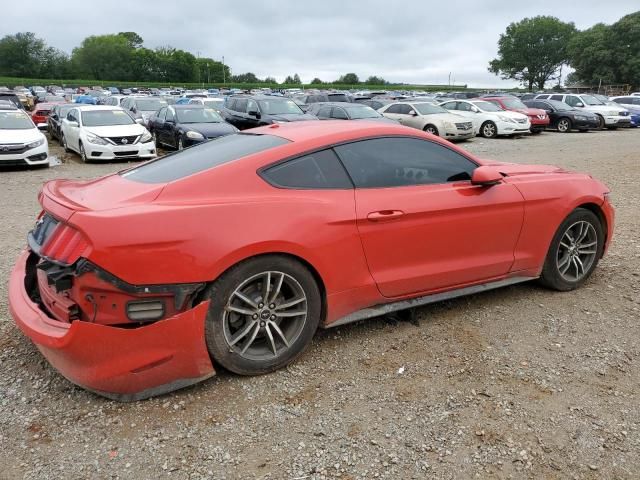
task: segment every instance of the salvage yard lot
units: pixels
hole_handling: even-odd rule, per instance
[[[419,308],[417,325],[380,318],[319,332],[309,350],[290,367],[266,376],[247,378],[225,373],[194,387],[151,400],[121,405],[76,388],[55,372],[14,325],[8,312],[6,284],[11,268],[38,213],[37,193],[43,181],[54,178],[90,178],[119,170],[127,164],[81,164],[77,156],[50,148],[64,163],[49,169],[0,171],[0,202],[4,206],[0,267],[0,478],[221,478],[232,479],[335,478],[488,478],[636,478],[640,469],[640,325],[640,160],[640,130],[564,134],[546,133],[531,138],[487,140],[479,138],[461,145],[481,157],[521,163],[549,163],[594,174],[611,188],[618,215],[613,245],[583,289],[559,294],[529,283]]]

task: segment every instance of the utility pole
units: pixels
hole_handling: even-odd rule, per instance
[[[223,81],[223,85],[226,85],[226,79],[225,58],[223,54],[222,59],[222,67]]]

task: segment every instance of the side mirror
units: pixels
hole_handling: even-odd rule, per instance
[[[503,176],[500,172],[498,168],[493,166],[480,166],[474,170],[471,180],[472,185],[486,186],[490,186],[495,185],[501,183]]]
[[[260,112],[252,110],[252,111],[247,112],[249,116],[252,116],[258,119],[262,116],[261,115]]]
[[[136,117],[135,122],[142,125],[144,124],[144,119],[142,118],[137,118]]]
[[[580,102],[579,102],[574,106],[579,107],[584,107],[584,104]]]
[[[412,110],[409,113],[410,116],[417,116],[417,115],[416,111]]]
[[[471,108],[471,112],[475,113],[479,113],[480,110],[477,107],[473,106]]]

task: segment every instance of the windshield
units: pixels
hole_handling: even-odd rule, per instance
[[[482,110],[486,112],[499,112],[504,110],[498,105],[494,103],[485,101],[479,101],[477,102],[472,102],[473,104]]]
[[[349,102],[348,97],[344,94],[328,94],[328,97],[329,101],[336,102]]]
[[[277,100],[261,100],[258,102],[262,113],[267,114],[275,115],[282,114],[303,114],[302,110],[291,100],[283,100],[279,99]]]
[[[383,116],[370,107],[362,105],[364,106],[360,106],[347,108],[347,110],[351,119],[379,118]]]
[[[20,111],[0,111],[0,130],[17,130],[30,129],[34,128],[34,124],[33,124],[28,116]]]
[[[163,100],[155,99],[144,99],[140,100],[136,100],[136,106],[137,110],[141,111],[145,111],[154,112],[165,106],[167,106],[167,102]]]
[[[178,121],[183,124],[194,123],[221,123],[223,120],[217,112],[211,109],[205,108],[189,108],[187,109],[176,109],[176,113]]]
[[[506,98],[502,100],[502,102],[507,108],[514,109],[527,109],[526,105],[522,103],[519,99],[513,98]]]
[[[449,111],[437,105],[430,103],[419,103],[417,104],[413,104],[413,106],[417,112],[421,115],[439,114],[444,113],[449,113]]]
[[[98,110],[96,111],[86,111],[82,112],[82,122],[84,126],[92,127],[119,125],[128,125],[136,123],[127,113],[122,110]]]
[[[582,97],[581,97],[585,104],[590,105],[603,105],[605,104],[596,98],[590,95],[582,95]]]

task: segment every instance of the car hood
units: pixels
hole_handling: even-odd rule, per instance
[[[277,115],[268,115],[267,118],[274,121],[292,122],[297,121],[303,121],[314,120],[318,119],[314,116],[309,114],[279,114]]]
[[[146,130],[144,127],[138,124],[130,124],[128,125],[116,125],[112,126],[90,127],[84,127],[85,131],[101,137],[124,136],[133,136],[142,135]]]
[[[522,175],[536,174],[557,173],[567,173],[567,171],[557,166],[541,164],[542,165],[521,164],[502,162],[491,160],[484,160],[482,164],[485,165],[498,167],[501,173],[507,177],[510,177]]]
[[[523,119],[523,118],[528,120],[528,115],[514,111],[504,110],[505,111],[495,112],[485,112],[487,113],[491,113],[505,116],[514,119]]]
[[[532,108],[528,108],[524,109],[516,109],[512,111],[530,116],[546,115],[546,111],[542,109]]]
[[[179,124],[184,131],[195,131],[200,133],[206,137],[215,137],[238,131],[234,126],[224,122],[212,122],[210,123],[191,123]]]
[[[31,129],[17,130],[4,130],[0,129],[0,144],[6,144],[29,143],[37,140],[45,136],[40,131],[35,128],[29,128]]]
[[[370,118],[356,119],[354,120],[361,121],[369,121],[394,124],[399,124],[399,122],[393,119],[391,119],[384,117],[377,117],[375,118]]]
[[[56,209],[57,214],[65,221],[78,211],[102,211],[148,203],[153,201],[161,192],[166,184],[150,184],[130,181],[118,173],[92,180],[82,181],[60,179],[52,180],[44,184],[40,196],[41,202],[46,209],[49,201],[62,207],[62,213]]]

